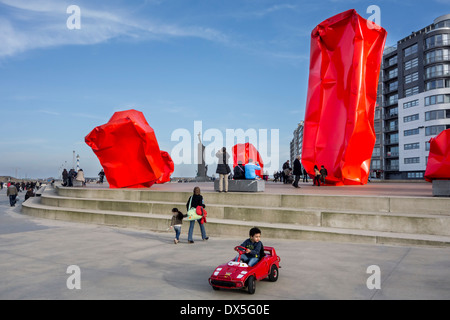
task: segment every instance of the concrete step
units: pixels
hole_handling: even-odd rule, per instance
[[[339,228],[381,231],[425,234],[450,236],[450,215],[413,214],[405,213],[387,213],[348,211],[324,211],[316,209],[290,208],[269,208],[257,206],[245,206],[209,204],[207,208],[208,217],[212,218],[245,221],[262,221],[270,223],[280,223],[310,226],[319,226]],[[81,198],[62,197],[56,194],[44,193],[41,197],[41,203],[48,206],[94,210],[104,210],[166,215],[170,214],[172,208],[177,207],[181,212],[186,212],[185,203],[164,201],[146,201]]]
[[[236,192],[230,193],[207,192],[202,194],[207,205],[250,206],[269,208],[302,208],[326,210],[383,212],[398,213],[446,215],[450,215],[450,198],[414,197],[357,196],[296,194],[240,193]],[[74,198],[123,200],[132,201],[154,201],[179,203],[185,205],[192,192],[184,192],[157,191],[149,189],[118,189],[96,188],[78,188],[56,187],[55,191],[60,196]]]
[[[209,218],[207,222],[206,229],[209,236],[239,236],[246,235],[251,227],[257,226],[263,230],[265,238],[277,238],[303,240],[343,242],[375,244],[409,245],[422,246],[433,246],[450,247],[450,237],[443,236],[387,232],[329,227],[308,226],[279,223],[275,223]],[[167,231],[171,217],[167,215],[105,210],[82,209],[47,206],[40,203],[39,198],[31,198],[22,204],[22,212],[28,215],[42,218],[83,223],[89,223],[119,227],[143,229],[153,231]],[[186,234],[189,226],[188,222],[183,222],[182,233]],[[194,234],[199,236],[199,228],[195,227]]]
[[[208,219],[207,230],[213,236],[230,235],[241,236],[248,233],[248,229],[253,226],[264,228],[265,237],[346,242],[446,246],[450,246],[449,227],[450,216],[445,214],[432,215],[428,214],[387,213],[347,211],[327,211],[298,208],[284,208],[253,206],[209,204],[208,208]],[[141,228],[156,231],[164,231],[168,228],[171,217],[170,211],[174,206],[185,207],[185,197],[182,202],[174,202],[165,192],[163,197],[157,197],[162,201],[112,200],[109,193],[90,193],[85,195],[103,195],[103,198],[88,198],[61,196],[58,189],[47,188],[39,198],[31,198],[22,204],[23,213],[44,218],[124,227]],[[173,193],[173,198],[180,199],[178,193]],[[189,223],[184,222],[185,233]],[[80,192],[74,192],[78,197]]]

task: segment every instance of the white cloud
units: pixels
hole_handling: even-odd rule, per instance
[[[0,58],[10,56],[33,49],[53,47],[65,45],[85,45],[102,43],[114,38],[123,36],[128,38],[143,39],[169,37],[195,37],[211,41],[228,42],[228,37],[215,29],[199,26],[179,26],[171,24],[158,23],[138,18],[129,14],[123,9],[91,9],[88,3],[79,5],[81,12],[81,29],[68,30],[66,22],[70,15],[65,11],[70,4],[66,2],[47,0],[34,1],[6,0],[0,0],[0,7],[4,6],[9,14],[0,14],[0,44]]]

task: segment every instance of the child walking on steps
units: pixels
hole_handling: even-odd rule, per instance
[[[182,222],[183,218],[187,217],[187,215],[182,214],[177,208],[173,208],[172,211],[173,216],[172,216],[170,228],[173,228],[175,231],[175,237],[174,242],[176,245],[179,241],[179,239],[181,232]]]

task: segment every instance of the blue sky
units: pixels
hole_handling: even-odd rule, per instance
[[[203,131],[214,128],[224,133],[226,129],[279,129],[279,166],[289,157],[289,146],[293,131],[304,116],[308,80],[310,33],[318,23],[344,10],[355,9],[362,17],[369,18],[368,6],[376,4],[380,8],[381,24],[388,32],[387,45],[395,45],[397,40],[432,23],[437,16],[450,13],[450,0],[399,1],[318,0],[314,1],[276,0],[111,0],[106,1],[52,0],[0,0],[0,175],[17,175],[21,178],[45,178],[57,175],[62,165],[71,168],[73,151],[80,155],[80,164],[88,176],[96,176],[101,167],[97,158],[83,138],[94,128],[107,122],[115,111],[134,109],[142,111],[155,132],[161,149],[170,153],[178,141],[171,141],[172,132],[183,127],[194,135],[194,121],[202,121]],[[80,7],[81,28],[72,30],[65,25],[71,14],[65,11],[71,4]],[[174,175],[195,176],[195,165],[178,165]]]

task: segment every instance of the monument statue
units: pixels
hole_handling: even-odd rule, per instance
[[[207,181],[206,169],[207,167],[205,161],[205,147],[202,142],[201,139],[201,134],[199,131],[198,136],[198,162],[197,175],[196,180],[199,181]]]

